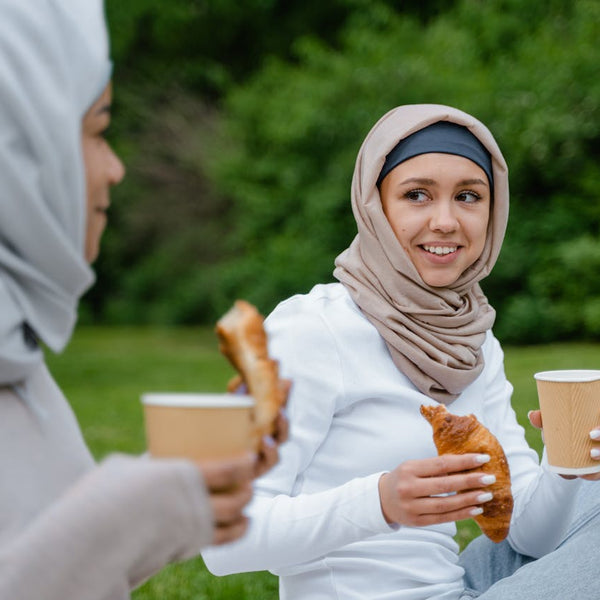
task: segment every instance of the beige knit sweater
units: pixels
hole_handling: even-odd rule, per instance
[[[196,467],[184,460],[161,461],[115,454],[96,466],[87,448],[71,408],[45,366],[41,365],[26,382],[19,394],[10,388],[0,388],[0,598],[15,600],[121,600],[129,598],[129,591],[169,562],[189,558],[210,542],[212,531],[212,517],[204,486]]]

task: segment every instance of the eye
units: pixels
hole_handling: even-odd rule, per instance
[[[465,190],[456,195],[456,199],[459,201],[471,204],[471,203],[475,203],[481,200],[481,195],[473,191],[469,191]]]
[[[428,197],[425,191],[420,189],[416,189],[408,191],[403,196],[410,201],[416,203],[423,203],[427,201]]]
[[[107,125],[103,127],[97,132],[97,137],[101,138],[106,140],[108,136],[110,128],[110,125]]]

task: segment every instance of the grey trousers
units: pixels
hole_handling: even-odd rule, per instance
[[[573,522],[565,537],[556,550],[537,560],[518,554],[505,542],[496,545],[483,535],[477,538],[461,553],[460,562],[464,569],[466,590],[461,599],[477,598],[481,600],[531,600],[600,599],[600,483],[583,481],[578,492],[577,505]]]

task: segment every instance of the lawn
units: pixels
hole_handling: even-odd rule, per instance
[[[72,403],[92,452],[99,459],[112,451],[139,453],[144,451],[143,418],[139,397],[144,391],[223,391],[232,371],[228,363],[218,352],[216,338],[209,328],[170,329],[81,327],[76,332],[66,352],[60,356],[48,355],[48,363],[57,380]],[[168,567],[136,591],[132,597],[136,600],[205,600],[219,598],[233,600],[277,600],[277,578],[268,573],[244,574],[218,578],[207,572],[200,558]],[[528,441],[538,452],[542,449],[539,433],[528,425],[526,414],[538,405],[533,373],[540,370],[571,368],[600,368],[600,344],[568,344],[506,349],[506,372],[515,388],[513,403],[520,422],[525,427]],[[458,523],[457,541],[462,547],[479,532],[473,521]]]

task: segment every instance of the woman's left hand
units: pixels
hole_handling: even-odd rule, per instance
[[[593,441],[598,442],[598,447],[591,449],[591,459],[600,461],[600,427],[598,427],[591,432],[590,433],[590,437]],[[542,431],[542,425],[541,410],[533,410],[528,413],[529,420],[532,426]],[[580,478],[588,480],[600,480],[600,472],[586,475],[581,475]],[[566,479],[572,479],[576,476],[562,475],[560,476]]]
[[[289,436],[289,423],[285,411],[285,406],[291,387],[291,381],[282,379],[280,383],[286,398],[284,405],[278,414],[274,422],[273,433],[271,436],[266,436],[262,439],[255,470],[255,476],[259,477],[272,468],[279,461],[279,446],[287,440]]]
[[[271,436],[266,436],[262,439],[258,454],[258,458],[255,470],[255,477],[259,477],[271,469],[279,461],[279,445],[285,442],[288,438],[289,424],[284,412],[281,410],[276,419],[275,426],[275,433]]]

